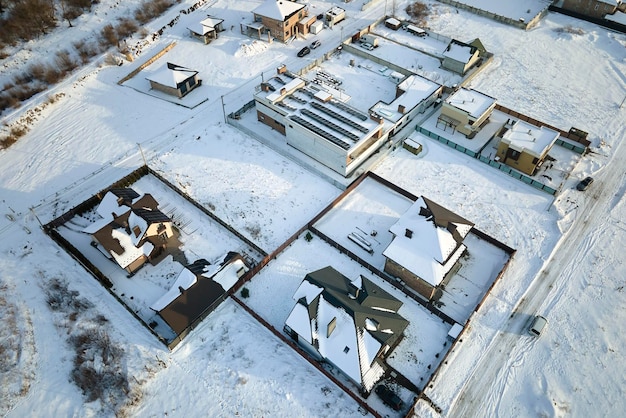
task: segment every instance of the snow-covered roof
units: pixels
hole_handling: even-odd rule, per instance
[[[476,48],[470,45],[462,43],[453,39],[442,53],[443,56],[463,63],[468,63],[473,56],[476,51]]]
[[[148,224],[145,219],[139,216],[133,211],[131,211],[128,218],[128,223],[131,233],[130,238],[134,246],[137,246],[144,236],[148,228]]]
[[[253,10],[253,13],[259,15],[275,20],[284,21],[288,17],[294,13],[305,7],[306,5],[286,0],[268,0]]]
[[[179,84],[190,78],[194,77],[199,72],[185,67],[184,67],[169,63],[167,63],[161,67],[151,75],[147,77],[148,80],[172,88],[177,88]]]
[[[141,247],[136,247],[133,242],[130,235],[127,234],[124,229],[119,228],[111,229],[111,237],[118,241],[123,251],[119,254],[115,251],[109,251],[112,256],[117,263],[121,267],[125,269],[132,263],[142,256],[148,256],[152,251],[154,247],[150,242],[145,242]]]
[[[188,269],[184,268],[179,274],[176,280],[169,290],[150,306],[150,308],[157,312],[163,309],[179,296],[182,293],[180,289],[187,290],[194,284],[197,282],[197,276]]]
[[[402,303],[370,281],[360,276],[355,280],[351,281],[330,266],[308,274],[293,295],[293,299],[297,301],[285,323],[293,331],[310,344],[316,342],[318,353],[339,368],[354,381],[361,384],[369,392],[380,375],[377,365],[374,361],[384,344],[393,345],[409,323],[396,313]]]
[[[104,218],[111,219],[112,215],[117,217],[131,209],[129,205],[136,201],[139,197],[139,195],[131,189],[114,189],[107,192],[100,202],[96,210],[97,213]]]
[[[484,114],[488,109],[495,105],[496,99],[485,94],[472,89],[460,88],[446,99],[446,103],[452,106],[464,111],[474,118],[478,118]]]
[[[436,286],[440,283],[456,262],[466,248],[461,242],[473,227],[472,223],[432,202],[420,196],[414,203],[389,229],[395,237],[382,254],[399,264],[431,285]],[[440,220],[434,220],[439,215]]]
[[[387,119],[395,122],[401,118],[404,114],[399,112],[399,106],[405,107],[405,112],[408,112],[433,95],[442,86],[419,75],[410,75],[396,86],[405,92],[388,104],[381,102],[376,103],[372,109]]]
[[[604,19],[616,22],[621,24],[626,25],[626,13],[619,11],[617,11],[613,14],[609,14],[604,17]]]
[[[207,33],[215,31],[215,27],[222,23],[224,19],[220,19],[209,17],[191,26],[188,26],[188,29],[198,34],[202,35],[206,35]]]
[[[559,137],[560,133],[544,126],[538,127],[527,122],[519,120],[515,120],[501,138],[506,143],[508,143],[510,148],[520,152],[524,151],[540,159],[543,154],[551,148]]]
[[[391,25],[400,25],[401,23],[400,21],[392,17],[390,18],[388,18],[385,22]]]

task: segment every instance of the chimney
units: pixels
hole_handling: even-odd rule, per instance
[[[280,74],[278,75],[285,73],[287,70],[287,68],[285,64],[280,65],[282,66],[277,67],[277,74]]]
[[[405,228],[405,237],[409,238],[410,239],[412,238],[413,232],[413,231],[407,228],[406,230]]]
[[[405,106],[401,104],[399,104],[398,107],[398,112],[402,114],[406,113],[405,112]]]

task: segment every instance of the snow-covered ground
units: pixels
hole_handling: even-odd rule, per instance
[[[362,416],[357,403],[231,301],[226,301],[171,354],[77,263],[39,230],[38,221],[49,221],[143,164],[141,150],[151,166],[266,251],[272,251],[341,192],[326,180],[224,123],[221,95],[225,94],[226,113],[249,101],[262,72],[271,72],[282,62],[295,69],[337,45],[341,34],[337,27],[318,34],[323,46],[302,60],[294,54],[314,38],[260,46],[237,31],[241,20],[261,1],[216,0],[194,14],[224,17],[226,30],[214,44],[205,46],[189,39],[181,22],[168,30],[152,47],[146,46],[137,60],[118,67],[91,65],[53,89],[65,95],[40,113],[28,134],[9,149],[0,152],[0,297],[2,345],[0,411],[9,416],[110,416],[117,412],[137,416]],[[449,416],[619,416],[626,408],[622,391],[626,385],[621,324],[626,319],[624,281],[626,270],[622,248],[626,247],[624,148],[626,106],[619,107],[626,95],[626,36],[563,15],[551,14],[527,32],[435,2],[427,25],[434,32],[465,41],[478,37],[495,58],[471,83],[471,87],[497,98],[501,104],[566,130],[572,126],[588,131],[593,151],[576,164],[561,193],[554,198],[418,134],[413,136],[425,146],[418,157],[398,147],[374,171],[415,195],[424,195],[475,223],[477,228],[518,250],[509,268],[476,315],[426,393]],[[195,61],[179,63],[203,70],[208,100],[190,110],[116,83],[170,41],[176,41],[171,57],[189,50]],[[89,362],[96,371],[111,363],[128,382],[129,391],[108,392],[105,402],[90,401],[71,380],[81,336],[95,329],[106,334],[115,360],[91,348]],[[284,259],[277,259],[251,283],[251,305],[269,309],[276,294],[292,296],[288,287],[265,290],[268,300],[263,301],[261,287],[273,268],[281,267],[296,287],[307,269],[326,265],[323,259],[301,259],[297,253],[310,245],[300,238]],[[15,60],[3,62],[2,76],[72,39],[66,27],[40,43],[35,42],[15,54]],[[358,2],[345,3],[349,18],[341,25],[346,34],[383,15],[384,0],[360,13]],[[99,18],[83,22],[97,32],[97,25],[124,14],[140,2],[101,1]],[[537,341],[526,335],[525,326],[537,311],[547,317],[550,325]],[[573,189],[578,179],[592,174],[597,180],[584,194]],[[179,13],[177,6],[150,26],[158,29]],[[440,416],[424,402],[417,403],[417,416]],[[59,308],[55,289],[66,289],[67,304]],[[367,402],[385,414],[393,414],[373,396]],[[332,2],[308,2],[315,15]],[[28,104],[2,120],[10,123],[26,111]],[[401,370],[404,349],[391,360]],[[268,313],[268,322],[280,325],[278,314]],[[563,30],[570,25],[581,32]]]

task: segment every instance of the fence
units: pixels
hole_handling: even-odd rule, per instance
[[[467,10],[478,15],[487,17],[493,20],[501,22],[526,30],[537,24],[539,20],[547,14],[548,8],[545,8],[527,22],[523,18],[515,19],[501,15],[499,15],[489,11],[481,9],[475,7],[458,1],[450,0],[438,0],[442,3],[445,3],[453,6],[457,8]]]
[[[584,152],[586,152],[586,149],[592,142],[574,132],[567,132],[555,127],[537,120],[528,116],[515,111],[499,104],[496,104],[495,109],[512,116],[517,119],[519,119],[529,123],[535,126],[541,127],[543,126],[550,129],[554,130],[560,133],[560,136],[576,142],[582,144],[585,148]]]
[[[490,159],[476,152],[466,148],[454,142],[440,136],[422,127],[418,126],[416,130],[421,133],[444,144],[493,167],[535,188],[552,195],[556,194],[557,190],[527,176],[506,165]]]

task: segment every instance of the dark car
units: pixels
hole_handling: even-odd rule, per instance
[[[386,405],[397,411],[401,410],[403,406],[403,402],[399,396],[394,393],[391,389],[384,385],[378,385],[375,390],[376,393]]]
[[[310,48],[305,46],[305,47],[300,50],[297,54],[298,57],[303,57],[311,52]]]
[[[586,190],[593,182],[595,180],[591,177],[586,177],[576,185],[577,190],[582,191]]]

